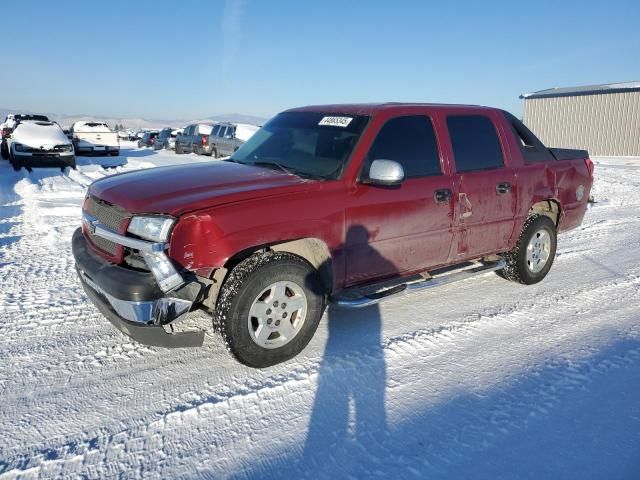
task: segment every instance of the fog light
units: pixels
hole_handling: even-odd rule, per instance
[[[143,258],[151,271],[163,292],[167,292],[175,288],[183,283],[183,279],[178,273],[173,265],[166,255],[162,252],[148,252],[142,251]]]

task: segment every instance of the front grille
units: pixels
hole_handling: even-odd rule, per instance
[[[121,232],[123,222],[130,217],[129,213],[120,208],[102,200],[89,196],[86,201],[84,208],[87,213],[92,216],[97,218],[99,222],[116,232]],[[118,254],[118,248],[117,244],[98,236],[88,233],[89,238],[94,245],[100,249],[114,256]]]

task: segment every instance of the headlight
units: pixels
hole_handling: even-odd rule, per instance
[[[66,151],[69,152],[74,150],[73,145],[71,144],[66,144],[68,145],[63,145],[61,149],[62,151]]]
[[[14,143],[13,145],[16,151],[21,152],[27,151],[24,145],[18,143]]]
[[[164,216],[134,216],[131,221],[128,228],[128,232],[145,239],[157,242],[166,242],[168,239],[170,230],[175,222],[175,218]]]

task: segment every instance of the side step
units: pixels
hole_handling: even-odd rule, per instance
[[[421,276],[416,276],[404,279],[404,283],[397,283],[391,287],[388,282],[385,286],[374,291],[367,289],[366,294],[362,288],[363,295],[353,295],[354,291],[343,292],[340,296],[331,298],[331,303],[338,306],[349,308],[361,308],[376,304],[388,299],[464,280],[485,273],[503,269],[506,265],[506,261],[501,258],[495,261],[481,261],[463,264],[460,268],[450,267]]]

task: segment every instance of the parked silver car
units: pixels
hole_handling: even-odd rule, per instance
[[[230,156],[254,133],[258,130],[258,126],[228,123],[219,123],[214,126],[208,138],[203,138],[199,145],[194,145],[194,152],[200,154],[212,156],[215,158]]]
[[[197,147],[207,141],[213,127],[211,124],[192,124],[185,127],[183,132],[176,137],[175,144],[175,148],[176,154],[189,153],[194,152],[198,154]]]

